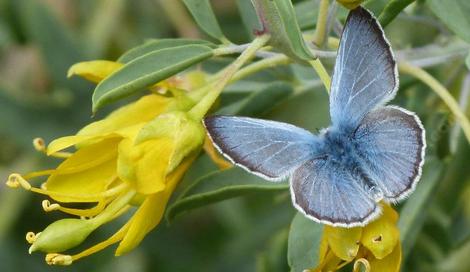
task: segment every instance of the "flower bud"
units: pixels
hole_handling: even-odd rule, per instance
[[[349,9],[353,9],[359,6],[364,0],[338,0],[336,1],[345,7]]]
[[[37,251],[40,251],[48,253],[53,253],[62,252],[78,245],[82,243],[92,231],[96,229],[98,226],[93,220],[71,219],[62,219],[51,224],[42,232],[36,238],[29,250],[30,253]]]

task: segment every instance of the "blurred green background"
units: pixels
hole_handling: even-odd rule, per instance
[[[91,119],[91,97],[93,85],[76,78],[66,79],[67,69],[76,62],[97,59],[115,60],[124,52],[150,38],[177,37],[205,38],[178,0],[0,0],[0,173],[5,180],[9,173],[52,167],[58,162],[34,151],[31,142],[34,137],[43,137],[48,142],[57,137],[75,133],[81,126],[106,115],[106,111]],[[54,212],[45,214],[41,207],[42,197],[0,185],[0,271],[287,271],[287,241],[289,226],[295,213],[287,190],[256,192],[190,211],[176,218],[170,225],[165,222],[147,236],[141,246],[129,254],[118,258],[113,258],[113,247],[84,259],[69,267],[48,267],[41,254],[28,255],[25,234],[29,231],[39,231],[62,215]],[[431,90],[415,79],[402,75],[399,96],[392,102],[418,113],[426,126],[428,146],[423,178],[416,192],[401,208],[400,228],[404,251],[403,271],[470,271],[470,159],[470,147],[446,106]],[[470,45],[453,34],[453,29],[434,6],[421,0],[411,6],[385,29],[399,58],[415,59],[447,87],[469,117],[470,72],[464,61]],[[267,70],[230,86],[221,99],[221,112],[232,112],[238,101],[249,101],[251,93],[267,88],[286,89],[274,103],[243,112],[248,115],[290,122],[315,132],[328,125],[328,96],[311,68],[294,65]],[[249,43],[252,31],[244,26],[249,16],[242,12],[248,0],[218,0],[211,3],[227,38],[236,43]],[[318,0],[295,1],[300,26],[307,31],[315,26]],[[203,154],[186,176],[181,187],[192,183],[203,175],[216,170],[216,166]],[[84,247],[105,239],[123,222],[114,222],[92,234]],[[368,7],[378,13],[387,1],[368,1]],[[432,65],[423,65],[423,60],[442,55],[445,60]],[[220,66],[221,61],[211,61],[203,65],[208,72]],[[338,22],[342,22],[347,11],[338,6]],[[330,72],[333,60],[325,61]]]

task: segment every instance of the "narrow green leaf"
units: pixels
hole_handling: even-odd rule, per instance
[[[400,237],[402,244],[403,256],[407,256],[410,252],[423,225],[427,209],[425,208],[428,204],[434,190],[442,175],[444,167],[443,163],[435,157],[427,157],[426,163],[423,169],[423,175],[416,189],[404,205],[400,212],[400,218],[398,223],[398,227],[400,231]]]
[[[253,5],[251,0],[237,0],[237,4],[238,8],[241,18],[249,36],[253,38],[254,36],[254,31],[262,29],[262,25],[258,18],[256,14],[256,11]]]
[[[183,212],[231,198],[237,197],[249,193],[259,191],[284,191],[288,189],[288,184],[285,182],[279,182],[275,183],[266,181],[263,179],[247,172],[237,167],[226,170],[214,172],[207,175],[198,180],[191,186],[175,201],[173,205],[169,207],[166,217],[170,221]]]
[[[135,59],[151,52],[157,51],[163,49],[169,48],[186,45],[202,45],[207,46],[212,48],[217,47],[213,43],[204,40],[188,39],[152,39],[147,41],[143,44],[133,48],[124,53],[117,61],[123,63],[127,63]]]
[[[291,1],[281,0],[258,0],[255,7],[260,18],[264,18],[264,22],[268,32],[272,33],[272,37],[270,41],[270,44],[284,53],[302,62],[312,60],[313,57],[303,39],[293,6],[292,5]]]
[[[470,52],[466,57],[465,62],[467,69],[470,70]]]
[[[214,13],[211,5],[209,0],[182,0],[188,9],[191,13],[197,23],[205,33],[214,38],[220,41],[227,40],[224,35],[221,29]]]
[[[175,47],[160,50],[149,53],[133,60],[104,80],[97,86],[93,94],[93,113],[103,106],[142,90],[183,70],[212,56],[212,49],[206,46],[198,45],[186,45],[184,46]]]
[[[470,42],[470,1],[466,0],[455,0],[451,1],[433,0],[429,0],[425,2],[431,9],[438,18],[450,29],[458,35],[459,37],[468,42]]]
[[[292,222],[289,235],[288,246],[288,263],[292,272],[301,272],[307,269],[316,267],[318,263],[319,250],[323,229],[323,225],[306,218],[303,214],[297,213]]]
[[[409,5],[415,1],[416,0],[393,0],[388,2],[388,3],[385,7],[380,14],[378,18],[381,24],[384,28],[404,9]]]

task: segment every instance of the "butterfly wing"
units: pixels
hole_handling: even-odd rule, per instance
[[[385,103],[394,97],[398,86],[398,78],[397,67],[389,44],[384,35],[382,28],[374,17],[365,9],[359,7],[350,12],[343,31],[333,74],[330,99],[330,113],[333,125],[347,129],[354,129],[367,113],[379,105]]]
[[[315,152],[315,144],[318,140],[314,135],[307,131],[298,127],[288,124],[279,122],[243,117],[217,116],[204,118],[204,124],[212,141],[222,154],[223,154],[235,164],[242,167],[251,172],[271,181],[281,180],[289,175],[293,169],[312,156]]]
[[[291,194],[294,205],[308,217],[315,221],[335,226],[347,227],[362,226],[380,214],[380,208],[377,204],[360,185],[361,176],[359,172],[355,172],[351,169],[345,168],[326,156],[308,160],[304,164],[294,171],[291,180]]]
[[[394,106],[388,106],[379,108],[369,113],[362,121],[360,125],[355,132],[354,137],[359,153],[361,165],[366,174],[374,181],[384,194],[384,199],[393,202],[397,202],[412,192],[421,175],[421,171],[424,161],[425,139],[425,132],[419,119],[415,114],[404,109]]]

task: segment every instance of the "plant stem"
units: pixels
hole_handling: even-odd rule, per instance
[[[274,67],[278,65],[282,65],[291,63],[292,61],[290,58],[284,55],[280,55],[262,60],[249,65],[248,65],[242,69],[241,69],[236,73],[234,75],[230,80],[229,83],[239,80],[257,72],[265,69]]]
[[[405,62],[400,62],[398,67],[401,72],[408,74],[415,77],[420,80],[431,88],[443,101],[449,108],[454,115],[455,115],[456,119],[460,124],[469,143],[470,143],[470,123],[468,119],[462,111],[456,101],[446,88],[441,84],[432,76],[421,68],[413,66]]]
[[[327,24],[329,5],[329,0],[321,0],[320,4],[318,17],[317,19],[315,35],[314,42],[320,49],[325,41]]]
[[[209,110],[227,84],[228,84],[233,76],[241,67],[245,63],[254,56],[257,51],[267,43],[270,37],[268,34],[263,34],[265,35],[258,36],[242,54],[231,64],[225,69],[224,74],[220,78],[214,85],[212,89],[204,96],[200,102],[193,107],[189,112],[190,115],[197,120],[202,119]]]
[[[317,58],[316,60],[310,61],[310,63],[317,73],[319,77],[323,83],[329,95],[330,91],[331,81],[331,79],[321,61]]]

